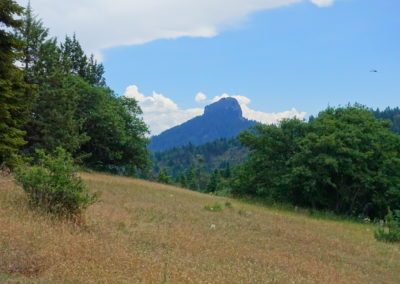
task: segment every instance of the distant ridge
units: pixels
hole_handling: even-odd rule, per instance
[[[156,136],[152,136],[149,146],[150,151],[163,151],[174,147],[186,145],[190,143],[194,145],[199,145],[222,138],[231,138],[236,136],[242,131],[247,129],[251,126],[257,124],[257,122],[249,120],[243,117],[241,107],[235,98],[221,98],[219,101],[205,107],[204,114],[196,117],[182,124],[167,130]]]

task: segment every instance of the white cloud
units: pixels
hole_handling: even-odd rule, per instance
[[[204,93],[200,92],[196,94],[195,99],[196,102],[202,102],[206,100],[207,98],[207,97]]]
[[[267,113],[251,109],[248,105],[252,101],[245,96],[237,95],[231,96],[227,94],[222,94],[222,95],[214,97],[211,102],[215,102],[225,97],[231,97],[236,98],[242,108],[243,116],[248,119],[257,121],[263,123],[270,124],[277,123],[281,120],[285,118],[292,118],[296,117],[299,119],[304,119],[306,112],[300,112],[293,108],[290,110],[281,112],[273,113]]]
[[[310,0],[311,2],[320,7],[324,7],[331,6],[334,2],[336,0]]]
[[[172,39],[186,36],[193,37],[214,37],[222,30],[230,26],[236,25],[248,17],[251,13],[266,9],[270,9],[302,2],[305,0],[95,0],[31,0],[32,7],[50,30],[52,35],[62,38],[67,34],[76,33],[81,43],[86,50],[100,56],[103,49],[125,45],[134,45],[146,43],[158,39]],[[332,4],[333,0],[309,0],[319,6],[326,6]],[[28,0],[16,0],[19,4],[26,6]]]
[[[143,119],[150,129],[152,135],[156,135],[170,128],[183,123],[188,120],[200,115],[204,114],[204,109],[198,108],[180,109],[178,105],[169,98],[153,91],[152,96],[146,96],[139,92],[138,86],[132,85],[126,89],[124,96],[136,99],[141,107],[143,112]],[[225,97],[233,97],[237,99],[242,109],[243,115],[245,118],[268,124],[276,123],[285,118],[291,118],[296,117],[300,119],[304,118],[306,114],[305,112],[299,112],[293,108],[290,110],[277,113],[267,113],[251,109],[248,105],[251,101],[248,97],[239,95],[231,96],[227,94],[223,94],[215,97],[211,100],[211,103],[215,102]]]
[[[143,119],[148,126],[149,124],[150,131],[152,135],[156,135],[172,127],[180,124],[196,116],[203,114],[204,110],[200,108],[180,109],[177,104],[170,99],[161,94],[154,92],[153,91],[152,96],[146,96],[138,91],[138,87],[134,85],[127,87],[125,94],[126,97],[134,98],[138,101],[143,113]]]

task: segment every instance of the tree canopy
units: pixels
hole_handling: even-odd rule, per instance
[[[317,118],[308,123],[294,119],[282,121],[281,125],[259,125],[254,127],[252,131],[243,132],[240,136],[240,141],[250,149],[250,159],[241,166],[233,183],[235,193],[258,195],[302,206],[331,210],[341,214],[358,215],[364,215],[372,217],[383,217],[386,213],[388,207],[398,208],[400,203],[400,137],[390,131],[390,123],[375,118],[372,112],[360,105],[343,107],[329,108],[319,114]]]
[[[25,143],[22,138],[25,133],[27,144],[22,148],[24,155],[33,156],[38,148],[50,153],[61,147],[70,153],[78,161],[91,168],[122,173],[132,173],[137,170],[144,169],[148,163],[147,140],[145,136],[148,131],[146,125],[140,117],[141,109],[134,99],[118,97],[106,84],[104,76],[104,67],[96,61],[93,55],[87,56],[75,35],[71,37],[67,36],[60,42],[55,38],[50,37],[48,30],[29,5],[23,14],[23,9],[11,1],[2,2],[1,15],[6,27],[15,28],[12,32],[1,31],[5,44],[1,55],[4,59],[0,70],[3,74],[0,88],[5,88],[1,93],[1,114],[7,124],[1,125],[0,132],[5,137],[1,140],[0,153],[2,161]],[[37,92],[37,97],[27,101],[26,97],[30,94],[28,86]],[[22,15],[22,20],[12,20],[8,14]],[[14,64],[17,60],[21,63],[19,68]],[[31,102],[31,109],[27,111],[28,102]],[[8,126],[7,135],[4,127]]]

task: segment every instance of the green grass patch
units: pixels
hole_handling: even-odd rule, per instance
[[[221,205],[218,202],[213,205],[208,205],[204,206],[204,210],[210,211],[213,212],[219,212],[223,210]]]

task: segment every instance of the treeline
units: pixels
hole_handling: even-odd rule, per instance
[[[139,117],[142,111],[135,100],[117,96],[105,83],[103,65],[98,63],[93,56],[86,56],[75,34],[61,41],[49,35],[49,31],[34,14],[30,6],[25,11],[12,0],[1,1],[0,21],[5,28],[0,31],[1,46],[0,83],[0,108],[1,112],[0,135],[0,164],[12,168],[17,159],[15,155],[34,156],[37,149],[53,152],[59,147],[63,148],[84,166],[99,170],[132,174],[146,168],[149,160],[146,148],[148,141],[144,136],[148,132],[147,127]]]
[[[191,144],[160,152],[156,152],[151,155],[152,165],[152,179],[164,183],[171,184],[175,184],[182,187],[198,191],[207,192],[212,192],[220,190],[226,190],[229,186],[229,180],[231,177],[231,169],[242,162],[246,159],[248,150],[240,142],[237,138],[227,139],[223,138],[199,146],[195,146]]]
[[[373,111],[374,115],[379,119],[388,120],[390,120],[392,124],[390,129],[394,132],[398,134],[400,134],[400,108],[398,107],[392,108],[388,107],[384,110],[379,110],[379,108]]]
[[[194,146],[192,143],[185,146],[175,147],[169,150],[152,153],[151,159],[152,161],[152,170],[155,175],[162,169],[167,169],[169,175],[176,177],[183,172],[199,163],[204,167],[205,172],[212,173],[214,169],[223,169],[227,167],[227,165],[234,166],[244,161],[247,155],[247,148],[243,146],[237,138],[226,139],[224,138],[198,146]]]
[[[159,167],[152,169],[159,174],[156,179],[161,182],[179,185],[188,188],[205,192],[221,191],[225,194],[240,196],[252,196],[273,202],[285,203],[318,210],[328,210],[339,214],[375,218],[381,218],[388,212],[388,208],[400,209],[400,136],[394,133],[396,123],[391,123],[398,113],[399,108],[373,111],[360,105],[329,108],[307,122],[296,119],[283,120],[279,125],[256,125],[251,130],[240,133],[238,140],[220,140],[197,147],[190,145],[154,154],[155,165]],[[230,161],[227,168],[222,164],[214,161]]]
[[[250,149],[249,159],[237,168],[231,185],[232,193],[251,195],[300,206],[323,210],[328,210],[341,214],[382,218],[388,212],[388,208],[400,209],[400,136],[390,131],[391,122],[376,119],[371,111],[359,105],[339,108],[328,108],[309,123],[294,119],[281,121],[280,125],[258,125],[251,131],[243,132],[240,136],[240,141]]]

